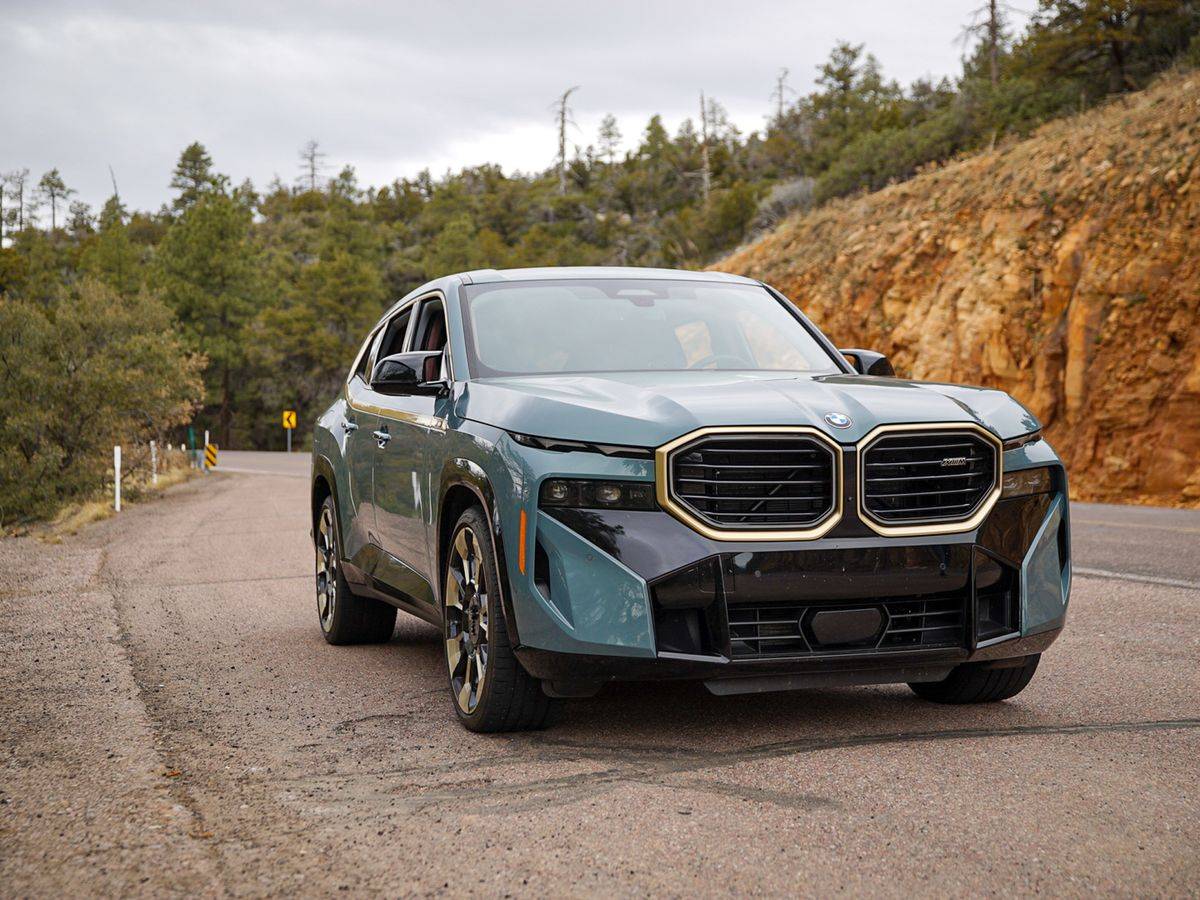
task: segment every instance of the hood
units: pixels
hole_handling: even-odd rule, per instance
[[[706,370],[683,372],[653,372],[493,378],[469,382],[456,405],[460,416],[510,431],[562,439],[653,448],[699,427],[723,425],[808,425],[823,430],[840,443],[854,443],[878,425],[925,422],[979,423],[1004,440],[1038,428],[1035,417],[1003,391],[851,375],[808,376],[773,372],[729,372]],[[831,412],[850,416],[851,426],[833,429],[823,418]]]

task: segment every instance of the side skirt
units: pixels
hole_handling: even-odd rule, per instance
[[[353,561],[347,561],[343,563],[347,578],[354,586],[355,592],[385,602],[440,628],[442,624],[441,613],[429,584],[421,575],[399,560],[372,544],[362,548]]]

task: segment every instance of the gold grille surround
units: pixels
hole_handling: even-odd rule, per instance
[[[843,514],[843,480],[842,447],[824,432],[809,426],[711,426],[694,430],[658,447],[655,452],[656,495],[659,505],[671,515],[697,532],[712,540],[732,542],[768,542],[814,540],[823,536],[840,522]],[[834,504],[815,525],[801,529],[730,529],[714,527],[692,514],[690,510],[671,496],[670,483],[672,452],[701,438],[712,435],[738,436],[779,435],[802,435],[814,437],[824,444],[832,454]]]
[[[1003,443],[993,432],[975,423],[914,423],[876,426],[856,444],[858,473],[856,497],[857,512],[861,521],[874,532],[882,536],[914,537],[958,533],[971,531],[979,527],[990,513],[1001,495],[1003,480]],[[971,432],[984,438],[994,450],[995,458],[993,486],[985,498],[967,519],[902,525],[886,525],[874,519],[864,506],[865,493],[866,453],[874,441],[884,435],[898,433],[909,434],[925,432],[936,434],[950,431]]]

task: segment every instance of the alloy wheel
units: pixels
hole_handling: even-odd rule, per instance
[[[445,645],[452,689],[459,708],[465,713],[471,714],[479,703],[488,673],[489,644],[488,639],[488,601],[487,584],[477,536],[469,526],[458,531],[449,553],[445,598]]]
[[[321,512],[316,541],[316,584],[317,604],[321,627],[328,633],[332,625],[337,599],[337,578],[338,556],[335,529],[330,506],[324,506]]]

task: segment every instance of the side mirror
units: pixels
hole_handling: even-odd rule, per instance
[[[435,380],[441,364],[442,351],[419,351],[390,355],[378,361],[373,369],[370,385],[377,392],[396,395],[437,394],[446,388],[445,382]]]
[[[867,350],[848,348],[839,351],[851,364],[859,374],[875,376],[895,377],[895,370],[886,356],[877,352]]]

